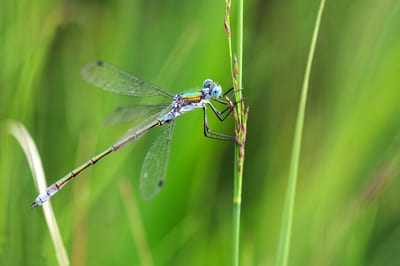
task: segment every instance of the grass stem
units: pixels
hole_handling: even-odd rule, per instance
[[[13,120],[9,120],[4,122],[5,127],[8,133],[16,138],[18,142],[21,146],[24,152],[31,170],[34,181],[39,189],[40,193],[46,190],[47,187],[45,179],[45,176],[41,160],[36,146],[34,142],[26,128],[20,123]],[[55,217],[53,209],[50,202],[46,202],[43,207],[45,218],[50,234],[55,249],[57,260],[60,265],[65,266],[70,265],[66,250],[63,244],[60,231]]]
[[[240,217],[241,211],[242,191],[243,169],[245,154],[246,129],[248,109],[245,109],[242,93],[242,77],[243,55],[243,0],[238,0],[238,19],[236,52],[233,56],[232,49],[232,44],[230,24],[231,4],[231,0],[226,0],[226,6],[225,27],[228,38],[229,51],[231,66],[232,79],[235,92],[235,101],[240,104],[233,106],[233,115],[236,121],[235,132],[236,142],[234,154],[234,182],[232,228],[232,265],[236,266],[239,265],[240,227]]]
[[[277,256],[276,265],[279,266],[286,266],[288,263],[289,251],[293,218],[293,214],[295,199],[296,188],[298,169],[300,155],[302,134],[303,130],[304,119],[309,81],[314,52],[318,35],[321,18],[325,2],[325,0],[321,0],[319,9],[315,24],[315,26],[311,43],[302,88],[301,95],[297,117],[293,143],[287,189],[281,226],[280,239]]]

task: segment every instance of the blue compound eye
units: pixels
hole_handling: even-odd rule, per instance
[[[211,96],[215,98],[221,97],[220,96],[222,91],[220,86],[215,86],[211,91]]]
[[[215,86],[213,81],[210,79],[206,79],[203,83],[203,88],[207,88],[210,89]]]

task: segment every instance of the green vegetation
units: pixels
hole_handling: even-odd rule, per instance
[[[120,138],[132,124],[105,126],[102,120],[117,107],[145,101],[101,91],[83,81],[80,75],[81,68],[90,61],[102,59],[173,92],[199,87],[205,78],[215,79],[226,89],[233,87],[229,53],[224,26],[226,1],[60,1],[5,1],[0,3],[0,120],[13,119],[23,123],[36,142],[49,184]],[[400,2],[393,0],[364,0],[348,1],[326,1],[310,77],[300,157],[288,265],[396,265],[400,258],[399,172],[400,168]],[[72,265],[230,265],[232,258],[232,211],[234,160],[234,143],[206,139],[202,133],[202,113],[194,111],[177,119],[166,181],[160,194],[150,202],[139,199],[138,179],[143,159],[158,130],[152,132],[101,162],[68,185],[51,200],[64,245]],[[320,1],[244,1],[243,92],[250,107],[241,203],[239,265],[275,265],[298,106],[311,38]],[[57,265],[57,258],[41,207],[30,211],[29,206],[37,193],[27,161],[17,141],[5,133],[5,125],[0,123],[0,265]],[[222,123],[210,116],[209,124],[215,130],[231,134],[234,129],[233,118]],[[237,2],[233,1],[231,20],[232,38],[237,38]]]
[[[302,138],[308,91],[311,70],[314,54],[319,32],[319,29],[325,3],[325,0],[321,0],[320,6],[316,20],[309,53],[302,87],[297,116],[292,149],[290,165],[288,182],[284,206],[283,216],[281,224],[280,238],[276,265],[283,266],[288,265],[289,254],[291,238],[291,233],[293,225],[293,216],[297,182]]]

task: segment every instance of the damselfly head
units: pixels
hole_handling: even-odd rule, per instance
[[[215,85],[214,88],[212,88],[210,93],[213,98],[217,98],[221,96],[222,90],[220,86],[219,85]]]
[[[217,98],[221,96],[222,91],[221,87],[212,80],[210,79],[206,79],[203,83],[203,88],[206,89],[208,94],[213,98]]]
[[[203,83],[203,88],[207,88],[211,89],[214,85],[215,87],[215,83],[210,79],[206,79]]]

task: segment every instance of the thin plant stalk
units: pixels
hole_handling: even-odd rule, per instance
[[[140,265],[145,265],[150,266],[154,265],[146,237],[146,235],[143,224],[140,217],[140,213],[132,191],[130,182],[126,179],[119,181],[119,187],[121,196],[127,213],[132,235],[136,246],[140,261]]]
[[[40,192],[45,191],[47,187],[43,168],[39,154],[35,144],[29,133],[26,129],[20,122],[9,120],[4,122],[7,132],[11,135],[15,137],[21,146],[24,152],[29,164],[30,168],[32,172],[33,178]],[[53,209],[50,202],[43,205],[43,210],[45,215],[45,219],[54,245],[57,259],[59,265],[65,266],[70,265],[66,250],[63,244],[60,232],[54,213]]]
[[[230,24],[231,4],[231,0],[226,0],[226,14],[224,22],[228,39],[229,53],[230,57],[232,78],[235,92],[235,100],[238,104],[233,106],[233,115],[236,121],[235,132],[236,142],[234,154],[234,179],[232,231],[232,265],[239,265],[240,230],[240,222],[241,204],[242,190],[243,168],[245,153],[246,129],[248,108],[245,109],[242,93],[242,76],[243,54],[243,0],[238,0],[238,10],[237,47],[236,53],[233,56],[232,49],[232,44]]]
[[[280,237],[276,263],[277,266],[285,266],[288,264],[289,250],[290,246],[293,217],[298,169],[301,147],[301,143],[305,112],[308,88],[311,69],[319,28],[324,6],[326,0],[321,0],[319,9],[315,23],[315,26],[311,43],[304,77],[301,94],[294,135],[290,166],[287,189],[281,226]]]

